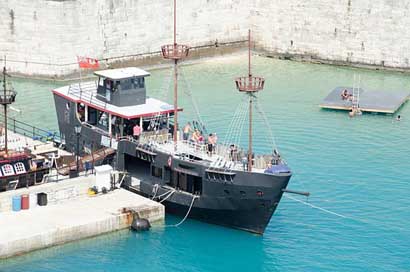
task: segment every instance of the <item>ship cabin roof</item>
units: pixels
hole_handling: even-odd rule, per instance
[[[151,97],[147,97],[144,104],[141,104],[129,106],[118,106],[100,101],[97,97],[97,91],[95,87],[94,91],[89,95],[85,95],[84,92],[81,96],[77,91],[73,91],[72,85],[58,88],[53,90],[54,94],[64,98],[65,99],[77,103],[81,103],[89,107],[91,107],[103,112],[104,112],[126,119],[133,119],[142,117],[146,117],[155,116],[161,114],[173,113],[174,109],[173,105],[167,103]],[[182,111],[182,108],[178,108],[178,111]]]
[[[83,82],[74,84],[53,90],[54,94],[79,104],[81,103],[85,105],[106,113],[126,119],[133,119],[143,117],[155,116],[159,114],[172,114],[174,110],[174,106],[154,98],[148,97],[146,92],[145,79],[150,73],[137,67],[127,67],[123,68],[95,71],[94,74],[99,78],[95,81]],[[183,111],[180,107],[178,110]]]
[[[143,77],[150,76],[150,73],[146,71],[136,67],[125,67],[127,68],[110,69],[106,70],[102,70],[94,72],[96,76],[105,78],[113,80],[117,80],[126,79],[137,77]]]

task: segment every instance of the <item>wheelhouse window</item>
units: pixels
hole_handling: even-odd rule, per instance
[[[87,107],[88,113],[88,118],[87,122],[89,125],[96,126],[106,131],[108,131],[109,123],[109,117],[108,113],[101,111],[100,111],[89,106]]]
[[[85,105],[82,103],[77,103],[77,118],[78,118],[80,122],[84,122],[85,120]]]

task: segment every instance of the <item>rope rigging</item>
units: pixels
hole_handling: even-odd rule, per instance
[[[238,105],[234,113],[230,123],[228,127],[226,135],[224,139],[224,143],[229,146],[233,144],[239,147],[243,139],[242,139],[244,128],[248,119],[248,115],[249,111],[248,106],[248,96],[244,96]],[[252,95],[253,103],[255,108],[263,123],[268,135],[267,136],[269,148],[270,150],[274,149],[277,150],[277,145],[273,133],[272,127],[265,113],[262,108],[256,95]],[[258,121],[256,117],[254,121]]]
[[[173,75],[173,71],[174,70],[170,69],[169,73],[165,78],[162,85],[161,84],[160,90],[158,95],[160,99],[161,100],[165,102],[169,101],[170,90],[171,80]],[[158,112],[150,121],[149,127],[156,131],[158,130],[161,122],[162,115],[160,111],[158,111]]]
[[[180,77],[183,85],[181,85],[186,87],[184,88],[183,89],[184,93],[189,97],[190,97],[193,108],[197,118],[198,119],[200,128],[198,128],[206,134],[207,134],[206,129],[197,104],[192,92],[192,88],[190,84],[190,81],[186,79],[185,74],[185,68],[181,67],[180,70]]]
[[[239,123],[241,119],[243,119],[247,112],[247,106],[246,97],[243,97],[236,108],[232,119],[231,120],[224,138],[224,142],[226,145],[235,144],[234,142],[233,144],[234,138],[234,132],[235,134]]]
[[[264,122],[267,127],[268,132],[270,137],[271,144],[274,149],[277,150],[277,147],[273,132],[273,130],[269,122],[265,113],[259,103],[259,99],[255,96],[254,102],[255,106],[256,109],[261,116]]]

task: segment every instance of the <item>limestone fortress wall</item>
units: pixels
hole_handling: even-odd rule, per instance
[[[207,48],[212,51],[217,40],[220,49],[244,45],[248,27],[253,30],[257,49],[271,55],[339,63],[355,63],[405,69],[409,68],[410,42],[410,32],[407,28],[410,22],[410,2],[405,0],[292,0],[286,1],[272,0],[178,0],[178,41],[196,47],[199,53]],[[12,72],[26,75],[39,76],[58,77],[72,73],[77,69],[76,55],[89,56],[101,59],[103,64],[132,61],[138,59],[155,59],[162,44],[172,43],[172,0],[1,0],[0,5],[0,56],[7,55],[8,62],[7,66]]]

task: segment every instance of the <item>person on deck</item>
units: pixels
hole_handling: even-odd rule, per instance
[[[189,122],[184,126],[183,131],[183,140],[186,141],[189,139],[189,135],[192,130],[190,122]]]
[[[242,158],[242,163],[244,171],[248,171],[248,160],[247,155],[244,155]]]
[[[200,134],[198,129],[195,129],[195,130],[192,135],[191,137],[191,141],[195,143],[198,143],[201,135]]]
[[[214,144],[215,144],[213,134],[211,134],[213,133],[209,134],[208,138],[208,142],[207,146],[208,148],[207,152],[209,156],[212,156]]]
[[[265,170],[264,169],[264,173],[272,173],[272,164],[270,163],[268,163]]]
[[[217,134],[215,133],[213,133],[213,150],[214,154],[216,150],[216,146],[218,139]]]
[[[230,155],[229,153],[231,161],[235,161],[238,160],[238,152],[237,147],[233,144],[231,144],[230,147]]]
[[[396,118],[396,121],[401,121],[401,116],[399,114]]]
[[[141,128],[138,124],[134,124],[136,125],[133,127],[133,136],[137,141],[141,133]]]

